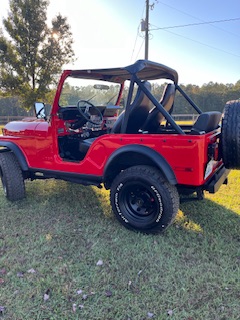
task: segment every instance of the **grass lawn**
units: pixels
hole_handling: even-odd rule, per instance
[[[240,319],[240,253],[239,249],[240,235],[240,172],[232,171],[228,186],[222,186],[219,192],[214,195],[207,194],[204,201],[185,202],[181,204],[176,221],[161,235],[146,235],[132,232],[122,227],[112,215],[107,192],[93,187],[86,187],[55,180],[26,182],[27,198],[19,203],[9,203],[4,197],[0,187],[0,319],[6,320],[65,319],[142,320],[146,319],[207,320],[231,320]]]

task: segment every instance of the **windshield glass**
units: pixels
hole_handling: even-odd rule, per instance
[[[120,89],[120,84],[110,82],[95,80],[90,80],[68,77],[65,82],[60,97],[59,104],[61,107],[76,106],[79,100],[85,100],[91,103],[96,106],[103,106],[114,105],[116,104]]]

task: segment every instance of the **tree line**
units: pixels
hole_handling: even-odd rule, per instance
[[[48,0],[9,0],[9,5],[10,9],[7,17],[3,19],[3,25],[4,29],[0,29],[0,115],[29,115],[35,101],[43,101],[51,105],[56,86],[56,75],[61,73],[63,65],[73,61],[74,57],[74,52],[72,47],[73,41],[71,30],[66,18],[59,14],[53,19],[50,26],[47,25],[47,9],[49,2]],[[234,84],[223,84],[210,82],[201,86],[191,84],[180,86],[203,111],[215,110],[222,111],[226,102],[240,98],[240,80]],[[192,113],[192,109],[183,97],[176,93],[175,106],[175,113],[182,113],[187,114]],[[165,85],[153,84],[152,90],[156,98],[160,99],[164,86]],[[123,94],[126,96],[126,89]]]
[[[240,80],[233,84],[228,84],[216,83],[210,82],[201,86],[198,86],[189,84],[181,87],[191,98],[194,102],[203,112],[210,111],[218,111],[223,112],[224,107],[227,101],[240,99]],[[175,113],[183,114],[187,114],[192,113],[192,109],[184,98],[178,93],[175,100]]]
[[[203,112],[208,111],[218,111],[222,112],[227,101],[240,99],[240,80],[235,84],[222,84],[210,82],[201,86],[194,85],[190,84],[186,85],[181,85],[181,87],[194,102]],[[32,115],[31,109],[28,111],[24,108],[21,107],[21,103],[19,97],[0,97],[0,116],[4,116],[8,115],[15,116],[22,116]],[[178,114],[193,114],[194,112],[193,108],[189,104],[179,93],[176,93],[176,96],[174,104],[174,109],[173,113]],[[155,97],[160,100],[163,91],[166,84],[159,85],[157,84],[152,85],[152,90]],[[51,104],[56,90],[52,89],[46,96],[44,102]],[[70,97],[79,96],[79,89],[80,88],[76,89],[76,93],[74,96],[74,87],[69,88]],[[113,93],[109,90],[109,97],[111,97]],[[124,95],[126,101],[127,89]],[[89,92],[89,98],[91,95]]]

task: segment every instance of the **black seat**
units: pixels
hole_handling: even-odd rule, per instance
[[[194,124],[191,130],[190,134],[197,135],[202,134],[213,131],[214,130],[218,128],[219,126],[220,120],[221,122],[222,113],[221,113],[217,111],[212,111],[210,112],[204,112],[201,114],[200,114],[198,118]]]
[[[139,87],[136,94],[135,98],[130,107],[130,111],[127,125],[125,134],[126,133],[138,133],[139,130],[145,121],[148,115],[151,108],[151,102],[150,100]],[[117,120],[114,124],[111,131],[113,133],[119,133],[121,132],[122,122],[124,121],[125,111],[123,111],[120,115]],[[147,81],[146,81],[142,84],[150,91],[151,91],[151,84]]]
[[[126,129],[126,133],[137,133],[145,121],[149,113],[151,106],[151,102],[149,99],[139,87],[136,94],[135,98],[130,107],[130,111],[127,125]],[[124,120],[125,111],[123,111],[118,118],[111,129],[111,133],[120,133],[121,131],[122,123]],[[91,138],[80,141],[79,150],[80,152],[85,154],[88,150],[96,138]],[[142,82],[146,88],[150,91],[151,89],[151,85],[148,81]]]
[[[157,132],[162,121],[163,121],[164,117],[157,107],[154,107],[149,113],[149,114],[142,128],[143,131],[147,131],[150,133]],[[166,111],[171,112],[173,105],[175,97],[175,85],[171,83],[170,83],[165,86],[162,96],[160,100],[160,104],[163,106]]]

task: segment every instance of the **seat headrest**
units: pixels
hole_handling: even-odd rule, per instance
[[[132,103],[131,109],[136,108],[134,107],[145,106],[150,106],[150,101],[148,97],[146,95],[142,90],[139,86],[135,97],[133,102]],[[150,82],[146,81],[144,81],[143,84],[146,89],[150,91],[151,91],[151,86]]]
[[[157,132],[158,129],[161,123],[164,119],[164,117],[157,107],[155,106],[150,112],[147,119],[144,124],[142,129],[151,133],[152,132]],[[167,112],[171,112],[171,108],[173,107],[174,100],[175,98],[175,94],[176,88],[175,90],[175,85],[171,83],[170,83],[165,86],[165,87],[161,98],[159,102],[164,108]]]
[[[160,101],[160,102],[167,111],[169,111],[171,108],[173,104],[175,96],[175,85],[171,83],[168,83],[165,87],[161,98]]]

